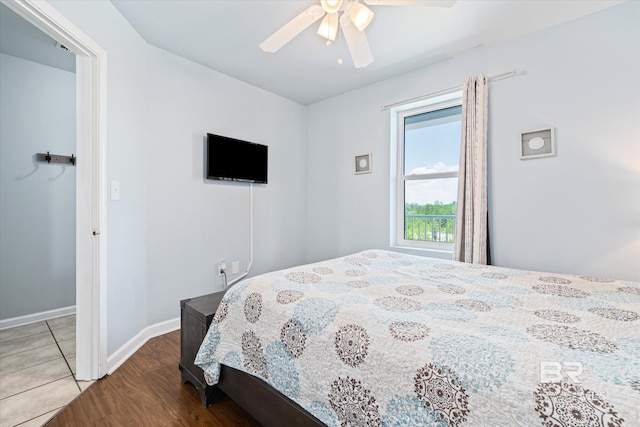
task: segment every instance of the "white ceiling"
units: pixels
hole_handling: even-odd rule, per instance
[[[413,6],[370,6],[375,15],[366,32],[375,61],[366,68],[355,69],[345,44],[337,41],[328,47],[316,32],[319,21],[275,53],[265,53],[257,46],[280,27],[312,4],[320,4],[317,0],[112,0],[114,5],[148,43],[179,55],[238,79],[306,105],[447,59],[467,50],[541,30],[617,4],[623,0],[595,0],[587,1],[565,0],[458,0],[452,8]],[[342,65],[337,64],[338,57],[345,59]]]

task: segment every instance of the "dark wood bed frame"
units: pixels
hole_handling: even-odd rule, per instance
[[[236,403],[246,411],[262,425],[278,427],[287,426],[324,426],[326,425],[309,413],[296,403],[279,392],[271,386],[258,378],[227,366],[221,365],[220,381],[216,386]]]

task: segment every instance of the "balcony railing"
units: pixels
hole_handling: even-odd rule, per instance
[[[429,215],[405,214],[405,240],[425,241],[429,242],[454,243],[456,226],[455,215]]]

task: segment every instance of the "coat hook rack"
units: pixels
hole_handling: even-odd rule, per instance
[[[56,164],[62,164],[76,166],[77,158],[72,154],[71,156],[57,155],[48,153],[36,153],[36,161],[41,162],[46,162],[49,164],[53,163]]]

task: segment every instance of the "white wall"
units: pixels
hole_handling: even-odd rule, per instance
[[[119,180],[121,187],[121,201],[109,201],[107,210],[108,244],[107,316],[108,354],[112,354],[146,326],[179,316],[179,300],[221,290],[222,284],[214,269],[217,262],[225,259],[230,270],[232,260],[239,260],[243,272],[248,262],[248,233],[249,189],[246,184],[204,182],[203,175],[204,136],[207,132],[218,133],[269,145],[269,185],[255,187],[255,259],[252,274],[301,263],[304,259],[306,217],[304,164],[306,157],[304,107],[148,45],[108,1],[52,1],[55,7],[107,51],[108,82],[107,93],[107,180]]]
[[[108,1],[77,2],[64,0],[51,3],[108,52],[107,178],[121,181],[121,200],[108,202],[108,326],[108,351],[109,355],[149,324],[177,317],[179,299],[221,289],[214,270],[216,262],[239,260],[243,271],[247,263],[248,186],[242,184],[206,182],[202,173],[205,132],[219,133],[270,145],[270,184],[255,187],[256,253],[253,274],[305,262],[330,257],[369,247],[389,247],[389,116],[379,112],[379,105],[461,84],[468,75],[482,72],[492,74],[515,68],[527,70],[527,75],[493,83],[490,161],[491,199],[492,220],[494,259],[501,265],[633,278],[632,255],[638,251],[638,184],[637,128],[628,119],[638,112],[638,58],[615,52],[637,51],[638,31],[630,25],[638,15],[638,4],[626,4],[594,16],[506,44],[485,49],[306,108],[147,45]],[[558,128],[558,157],[524,163],[517,158],[517,131],[548,124]],[[578,193],[567,204],[565,190],[577,190],[584,183],[608,189],[607,223],[618,226],[585,234],[580,221],[601,224],[603,211],[585,212],[580,209],[591,200],[590,194]],[[374,174],[353,176],[353,154],[374,152]],[[542,221],[551,218],[564,222],[566,238],[552,235]],[[573,85],[580,70],[584,80],[600,83],[586,91]],[[624,115],[612,107],[611,100],[625,104]],[[603,138],[603,130],[614,128],[616,138]],[[538,246],[545,249],[546,256],[530,256]],[[556,212],[546,208],[550,201],[560,205]],[[578,241],[565,250],[558,243]],[[526,199],[517,195],[525,187]],[[520,224],[531,223],[524,232]],[[523,209],[529,203],[535,210]]]
[[[306,188],[304,163],[306,159],[305,132],[305,108],[298,104],[254,87],[150,45],[148,83],[151,89],[148,104],[149,123],[147,137],[154,147],[148,156],[148,208],[149,324],[179,316],[179,300],[221,290],[222,282],[216,273],[216,264],[225,259],[230,274],[232,261],[239,260],[241,272],[245,271],[249,260],[249,184],[204,180],[205,133],[219,134],[269,145],[269,173],[267,185],[254,185],[255,254],[252,274],[304,263],[306,216],[305,194]]]
[[[107,202],[107,353],[111,354],[147,325],[147,171],[148,157],[152,143],[147,135],[148,129],[145,120],[147,89],[147,45],[109,1],[51,1],[52,5],[83,31],[107,52],[107,180],[119,180],[121,184],[121,200]]]
[[[468,76],[483,73],[492,76],[515,68],[526,71],[523,75],[492,82],[490,96],[489,199],[492,258],[495,265],[545,271],[595,275],[640,281],[638,262],[640,251],[640,57],[640,2],[629,2],[568,23],[512,41],[476,50],[444,62],[309,106],[307,132],[308,154],[307,255],[309,261],[336,256],[371,247],[389,248],[390,178],[389,157],[390,113],[380,113],[380,106],[462,84]],[[523,161],[519,159],[518,132],[541,127],[556,127],[557,157]],[[353,154],[373,152],[373,174],[353,175]]]
[[[0,54],[0,320],[43,312],[75,305],[75,194],[76,172],[73,166],[43,164],[35,162],[35,153],[48,151],[53,154],[70,155],[75,152],[75,74],[1,53]]]

